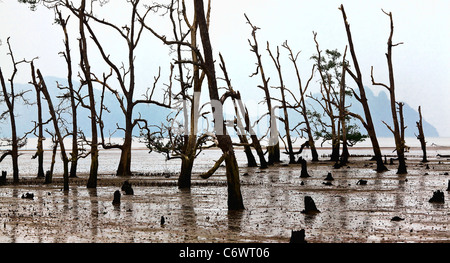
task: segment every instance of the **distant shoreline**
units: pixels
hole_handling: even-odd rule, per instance
[[[427,149],[442,150],[450,149],[450,137],[431,137],[426,139],[427,145]],[[377,139],[382,149],[391,149],[395,148],[394,137],[381,137]],[[408,146],[413,150],[421,149],[420,142],[414,137],[405,137],[406,145]],[[365,150],[373,148],[370,141],[371,140],[367,139],[363,142],[361,142],[350,148],[350,151],[355,150]],[[19,151],[35,151],[37,143],[37,137],[29,138],[27,144]],[[133,143],[133,150],[148,150],[144,142],[139,142],[139,138],[134,138]],[[321,140],[316,140],[316,146],[318,149],[325,150],[331,149],[330,141],[326,142],[321,147]],[[47,138],[44,141],[44,151],[52,150],[52,143],[51,138]],[[301,139],[297,139],[293,144],[294,149],[299,149],[301,144],[306,140],[303,138]],[[71,138],[65,138],[66,151],[71,150]],[[111,138],[111,143],[120,143],[123,138]],[[8,149],[8,147],[2,147],[0,151]],[[244,147],[235,146],[235,149],[241,149]],[[281,141],[280,141],[281,148],[285,147]],[[264,148],[264,141],[261,142]],[[90,148],[87,145],[86,149]]]

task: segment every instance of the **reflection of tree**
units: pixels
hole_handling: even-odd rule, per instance
[[[196,214],[194,208],[194,204],[192,196],[190,189],[181,189],[179,193],[181,209],[180,213],[181,215],[180,222],[182,226],[189,230],[189,233],[192,233],[193,237],[189,236],[192,234],[187,235],[183,238],[185,238],[184,242],[192,242],[192,238],[198,236],[197,233],[197,221]]]

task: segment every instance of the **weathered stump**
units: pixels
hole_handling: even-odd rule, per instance
[[[305,209],[300,212],[302,213],[309,214],[313,214],[321,212],[317,209],[317,208],[313,199],[309,196],[305,196],[304,199],[304,201]]]
[[[2,174],[0,178],[0,185],[5,185],[6,183],[6,181],[7,171],[2,171]]]
[[[303,178],[305,178],[310,177],[310,176],[307,171],[307,164],[306,160],[300,157],[301,169],[301,173],[300,177]]]
[[[132,188],[131,183],[127,180],[128,181],[124,181],[123,186],[122,184],[121,190],[125,192],[125,195],[134,195],[134,190]]]
[[[444,193],[442,191],[438,190],[436,191],[434,191],[433,194],[432,198],[429,199],[429,202],[434,203],[444,203]]]
[[[302,229],[299,231],[291,231],[291,236],[289,244],[290,243],[307,243],[307,241],[305,239],[305,231],[306,230]]]
[[[120,205],[120,202],[121,194],[119,190],[116,190],[114,193],[114,198],[112,202],[113,205]]]
[[[329,172],[324,180],[331,181],[335,179],[333,178],[331,173]]]
[[[52,182],[52,174],[50,170],[47,170],[45,175],[45,179],[44,184],[51,184]]]

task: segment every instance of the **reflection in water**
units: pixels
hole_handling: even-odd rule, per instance
[[[214,241],[288,242],[292,230],[305,229],[307,242],[323,242],[418,241],[435,241],[437,236],[448,242],[448,204],[432,204],[427,202],[436,189],[446,190],[448,178],[442,175],[449,163],[442,164],[440,170],[425,177],[422,171],[409,170],[408,179],[395,174],[395,169],[382,173],[377,173],[370,168],[355,167],[332,170],[334,179],[332,187],[323,185],[323,178],[331,168],[328,163],[324,162],[310,167],[312,177],[305,179],[299,178],[298,166],[273,166],[261,173],[259,169],[242,169],[249,174],[240,178],[246,211],[228,211],[226,205],[226,188],[223,184],[211,185],[195,185],[189,190],[181,190],[174,186],[135,186],[135,195],[122,197],[120,206],[114,207],[111,200],[116,186],[104,186],[93,189],[72,185],[68,193],[61,191],[60,186],[0,186],[0,237],[3,242],[205,242]],[[305,195],[311,195],[321,213],[313,215],[301,214]],[[32,191],[35,195],[35,200],[22,199],[21,194]],[[207,180],[226,181],[224,173]],[[406,219],[400,222],[390,222],[392,216],[399,216]],[[172,180],[173,178],[144,177],[145,180]],[[359,179],[369,180],[367,185],[355,185]],[[166,216],[166,225],[160,226],[160,215]]]
[[[187,242],[192,241],[192,236],[196,237],[198,236],[197,231],[197,220],[196,215],[194,209],[194,205],[192,196],[191,189],[179,189],[178,198],[179,196],[179,202],[181,206],[180,219],[181,224],[185,229],[189,229],[190,234],[186,233],[184,236],[184,241]]]
[[[229,210],[227,214],[228,224],[228,230],[231,232],[240,233],[241,231],[242,217],[243,219],[244,210]]]
[[[99,205],[98,201],[97,188],[88,188],[87,191],[89,195],[90,205],[90,224],[91,224],[90,228],[91,236],[91,240],[92,242],[96,242],[96,238],[98,234],[99,220]]]

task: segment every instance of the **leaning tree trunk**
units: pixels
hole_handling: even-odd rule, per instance
[[[428,162],[427,158],[426,143],[424,134],[423,130],[422,121],[421,106],[418,107],[419,117],[419,121],[417,122],[416,123],[419,133],[416,137],[420,141],[421,147],[423,154],[422,162]]]
[[[359,118],[363,125],[365,127],[371,141],[374,154],[374,158],[377,164],[376,172],[382,172],[388,170],[383,162],[381,151],[377,138],[375,130],[373,123],[371,114],[362,79],[362,76],[357,59],[356,54],[353,43],[350,28],[344,8],[341,3],[340,9],[342,13],[345,26],[350,49],[355,70],[356,70],[356,75],[347,67],[347,71],[352,77],[358,85],[359,93],[360,93],[358,97],[354,92],[355,97],[362,105],[365,117],[365,121],[361,118]]]
[[[57,12],[60,23],[64,33],[64,38],[65,52],[62,52],[67,64],[67,77],[69,92],[71,108],[72,122],[72,150],[70,154],[71,156],[70,160],[71,164],[69,177],[73,178],[76,177],[77,168],[78,160],[78,149],[77,134],[78,130],[77,115],[77,105],[75,99],[75,93],[72,80],[72,64],[70,48],[68,31],[67,30],[67,22],[69,18],[63,20],[61,12],[57,8]]]
[[[37,69],[37,73],[41,83],[41,88],[47,102],[50,114],[53,121],[53,126],[55,131],[56,137],[60,146],[61,157],[63,162],[63,187],[64,191],[68,191],[69,189],[69,172],[68,165],[69,161],[67,157],[63,140],[63,136],[61,134],[58,124],[58,119],[55,112],[52,101],[43,77],[39,69]]]
[[[390,34],[388,39],[387,46],[388,46],[386,55],[388,67],[389,77],[389,85],[381,83],[375,83],[373,75],[373,66],[371,69],[371,77],[373,85],[378,85],[383,86],[389,91],[390,97],[390,102],[393,124],[394,128],[389,127],[385,122],[385,125],[391,130],[394,135],[395,142],[396,148],[399,164],[397,174],[403,174],[407,173],[404,153],[405,149],[404,138],[403,104],[396,101],[395,92],[395,83],[393,67],[392,56],[392,48],[403,43],[393,44],[392,40],[394,28],[393,24],[392,13],[383,12],[390,17]],[[399,116],[397,116],[397,104],[398,104],[399,108]]]
[[[240,188],[239,174],[239,170],[230,136],[226,134],[223,123],[223,110],[219,98],[214,62],[208,29],[205,17],[204,10],[203,0],[194,0],[195,12],[200,31],[204,54],[204,69],[207,75],[210,100],[216,104],[213,110],[216,134],[219,148],[220,148],[225,156],[225,160],[228,191],[228,210],[239,210],[244,209],[243,201]],[[220,127],[223,128],[221,131]]]

